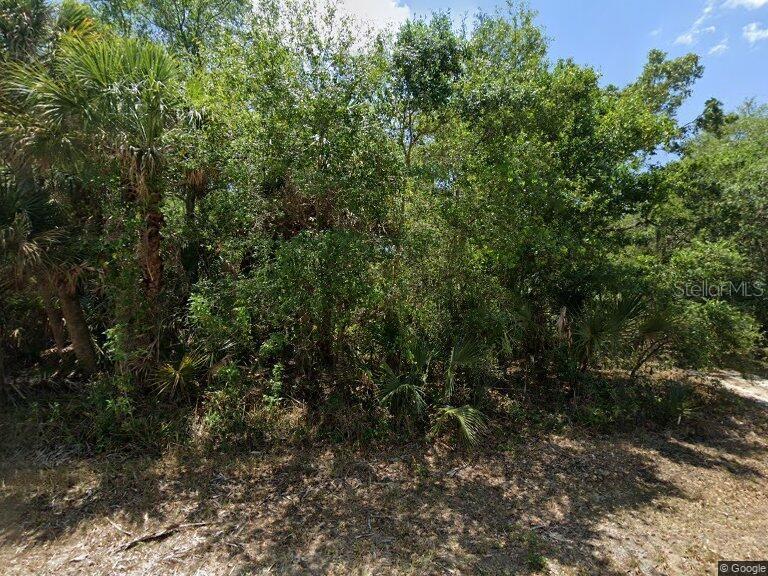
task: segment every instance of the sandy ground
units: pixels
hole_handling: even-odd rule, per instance
[[[5,574],[190,574],[209,575],[282,574],[521,574],[608,575],[715,574],[716,559],[768,559],[768,406],[752,396],[766,393],[765,382],[727,373],[715,374],[724,386],[702,384],[718,401],[692,422],[665,433],[640,432],[629,435],[553,435],[531,438],[511,437],[503,449],[481,450],[469,455],[419,444],[378,452],[362,452],[339,448],[307,448],[211,458],[171,455],[161,459],[116,457],[76,461],[45,454],[9,459],[0,464],[0,571]]]
[[[706,375],[711,379],[717,382],[726,388],[743,397],[751,399],[763,404],[768,405],[768,379],[755,375],[745,374],[732,370],[720,370]]]

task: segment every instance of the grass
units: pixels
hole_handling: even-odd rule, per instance
[[[347,573],[427,574],[447,572],[489,574],[600,573],[622,575],[652,554],[670,575],[707,570],[709,557],[691,544],[701,535],[720,556],[759,554],[767,517],[768,414],[721,388],[701,382],[695,389],[707,417],[696,414],[660,434],[652,427],[626,433],[592,433],[588,428],[572,426],[549,431],[533,427],[511,434],[497,426],[473,452],[421,441],[359,444],[323,442],[318,438],[267,443],[255,450],[199,450],[183,444],[150,453],[103,452],[93,456],[34,448],[7,434],[8,421],[4,419],[0,465],[0,562],[22,574],[56,570],[63,574],[81,571],[139,573],[191,572],[260,574]],[[165,537],[122,550],[127,543],[143,536],[169,532]]]
[[[480,445],[513,452],[529,436],[547,433],[565,433],[576,428],[591,434],[684,428],[712,408],[706,393],[680,371],[657,373],[656,377],[633,381],[608,373],[584,379],[573,394],[549,394],[542,385],[536,397],[524,388],[491,389],[478,407],[444,407],[425,418],[422,428],[402,428],[381,409],[371,416],[363,406],[348,406],[342,403],[325,406],[318,412],[295,400],[282,400],[278,404],[267,401],[259,389],[223,388],[204,393],[194,404],[176,404],[139,393],[123,382],[103,381],[74,388],[45,383],[29,388],[25,397],[6,402],[5,434],[32,451],[64,451],[76,455],[135,451],[160,455],[165,449],[182,447],[199,451],[268,449],[274,444],[300,447],[310,443],[371,447],[389,447],[428,438],[437,443],[467,452]]]
[[[525,551],[525,563],[528,569],[535,572],[544,572],[547,567],[547,563],[542,551],[542,544],[539,538],[534,531],[529,530],[524,532],[523,540]]]

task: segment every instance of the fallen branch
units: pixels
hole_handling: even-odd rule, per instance
[[[210,522],[199,522],[197,523],[188,523],[172,525],[164,529],[154,533],[144,535],[133,540],[127,543],[121,547],[121,551],[125,551],[145,542],[162,540],[179,531],[189,528],[210,525]]]
[[[123,533],[129,536],[133,536],[133,533],[129,531],[108,517],[106,517],[107,521],[111,524],[118,530]]]

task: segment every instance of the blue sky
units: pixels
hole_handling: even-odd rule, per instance
[[[700,112],[706,99],[713,96],[723,101],[728,109],[735,108],[747,98],[755,98],[760,102],[768,103],[768,0],[530,0],[529,5],[539,13],[538,20],[551,40],[551,58],[570,57],[579,63],[593,66],[602,74],[604,83],[625,84],[638,76],[650,48],[660,48],[675,57],[691,51],[699,54],[705,67],[704,77],[697,83],[691,98],[680,111],[680,121],[690,121]],[[341,0],[351,11],[371,21],[397,23],[408,17],[425,15],[435,10],[450,10],[455,19],[468,12],[470,16],[480,9],[492,12],[496,6],[505,6],[504,0]]]

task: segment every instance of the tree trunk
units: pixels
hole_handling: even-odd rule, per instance
[[[88,326],[78,297],[75,288],[67,278],[58,278],[57,286],[63,314],[66,321],[68,330],[75,354],[83,370],[89,374],[94,373],[97,369],[96,355]]]
[[[66,346],[65,330],[61,312],[57,308],[54,303],[54,299],[55,295],[54,290],[50,283],[46,282],[41,289],[43,305],[53,337],[57,352],[61,356]]]
[[[145,290],[150,309],[154,308],[158,296],[162,290],[163,274],[163,262],[161,252],[161,231],[164,223],[164,219],[160,208],[162,197],[159,179],[155,166],[148,162],[145,156],[141,156],[136,160],[135,171],[132,181],[137,194],[137,198],[144,223],[140,241],[140,262]]]
[[[201,250],[199,238],[195,225],[195,209],[197,200],[203,197],[207,188],[207,180],[205,172],[200,168],[187,173],[185,180],[185,225],[187,233],[188,243],[182,252],[182,263],[190,285],[194,284],[198,278],[200,254]]]
[[[630,379],[634,380],[638,372],[643,366],[648,361],[655,355],[661,351],[666,344],[666,339],[662,337],[662,339],[651,344],[649,348],[646,352],[641,352],[636,362],[630,372]]]
[[[161,231],[164,221],[163,214],[159,211],[159,200],[154,200],[149,203],[145,215],[145,226],[142,235],[142,252],[143,258],[142,267],[147,296],[150,301],[154,303],[162,288],[163,262],[161,252]]]
[[[3,346],[4,342],[2,329],[0,327],[0,390],[3,390],[5,387],[6,377],[5,370],[4,351]]]

